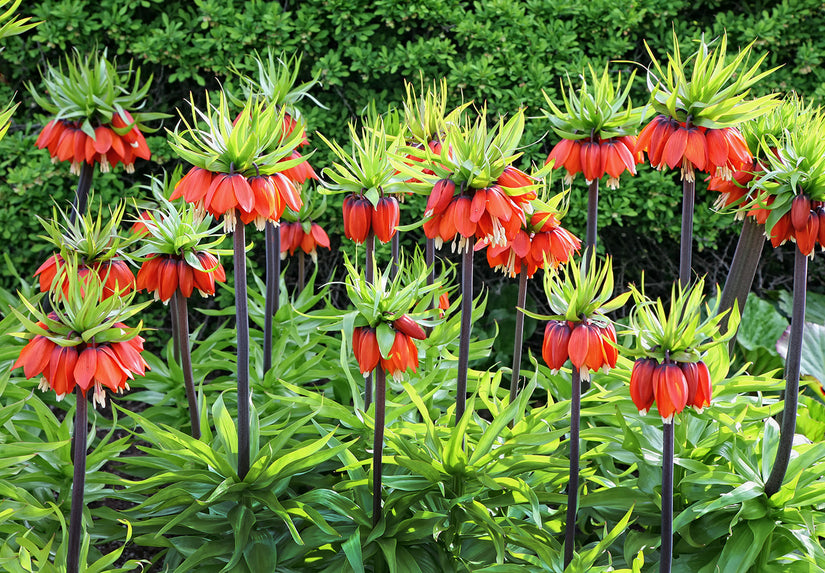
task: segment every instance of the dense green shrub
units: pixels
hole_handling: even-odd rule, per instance
[[[310,0],[302,2],[140,0],[45,0],[28,2],[25,11],[44,23],[22,37],[9,39],[0,57],[5,82],[0,87],[0,101],[15,97],[21,104],[10,133],[0,145],[0,233],[27,246],[11,252],[13,263],[26,273],[34,270],[42,257],[35,237],[40,231],[33,215],[47,213],[53,200],[61,203],[71,196],[74,178],[68,175],[68,166],[49,166],[46,153],[32,147],[44,118],[24,89],[23,81],[38,83],[40,65],[59,62],[70,49],[86,52],[98,45],[123,63],[131,59],[155,77],[146,109],[171,113],[190,95],[202,102],[204,89],[233,88],[230,65],[249,71],[254,50],[298,51],[303,54],[303,78],[317,74],[323,84],[312,92],[329,109],[303,106],[310,128],[333,138],[344,139],[346,122],[360,114],[372,99],[380,110],[402,101],[404,78],[417,83],[446,76],[453,103],[471,99],[502,115],[526,105],[529,117],[524,140],[538,143],[525,150],[524,162],[542,162],[556,140],[542,116],[542,89],[556,98],[560,79],[577,74],[587,62],[615,61],[616,72],[640,69],[630,62],[648,62],[644,39],[660,57],[668,47],[674,30],[682,39],[728,32],[732,45],[742,45],[756,38],[758,51],[770,49],[769,64],[784,66],[760,86],[763,91],[794,89],[808,97],[820,99],[825,88],[820,62],[825,43],[818,33],[825,23],[825,10],[819,2],[804,1],[741,3],[713,0],[703,2],[640,0],[621,5],[603,0],[592,2],[480,0],[471,4],[445,0],[430,0],[400,3],[385,0],[366,6],[358,0]],[[636,279],[645,266],[652,281],[670,279],[671,269],[654,269],[656,257],[669,260],[677,245],[679,199],[670,177],[643,167],[637,179],[624,182],[618,192],[603,193],[601,232],[603,246],[622,260],[627,279]],[[696,268],[721,281],[726,260],[713,253],[730,247],[738,226],[708,210],[713,198],[700,183],[696,229],[698,252]],[[155,158],[132,177],[122,173],[96,178],[95,188],[106,199],[127,193],[145,172],[156,172],[172,158],[161,131],[150,142]],[[579,233],[584,229],[582,180],[575,183],[568,226]],[[332,230],[341,222],[335,203],[327,212]],[[330,155],[321,147],[311,161],[322,168]],[[634,98],[639,103],[646,98],[643,83],[638,80]]]

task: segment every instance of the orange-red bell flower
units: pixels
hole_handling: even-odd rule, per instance
[[[366,377],[378,366],[381,356],[376,334],[375,329],[368,327],[356,327],[353,331],[352,344],[353,352],[359,365],[360,372]]]
[[[403,376],[403,373],[410,369],[416,372],[419,364],[417,347],[415,345],[413,338],[400,331],[396,331],[394,341],[389,354],[388,358],[381,358],[381,365],[385,372],[397,380]]]
[[[103,283],[102,298],[105,299],[118,292],[124,297],[135,288],[135,277],[129,267],[124,261],[117,259],[112,259],[108,261],[95,263],[91,265],[82,264],[78,265],[78,274],[81,278],[91,271],[95,272]],[[61,255],[55,254],[47,259],[37,270],[34,275],[39,278],[39,285],[41,292],[50,291],[58,274],[63,275],[64,271],[64,261]],[[64,294],[68,294],[69,281],[63,280],[62,290]]]
[[[631,372],[630,385],[630,394],[635,406],[639,410],[640,414],[645,415],[651,408],[654,402],[653,374],[658,366],[658,362],[654,359],[650,358],[641,358],[635,361]]]
[[[569,185],[577,173],[582,172],[588,182],[602,178],[606,173],[608,177],[607,186],[611,189],[618,189],[620,176],[626,171],[632,175],[636,174],[636,165],[644,160],[642,154],[634,152],[636,138],[632,136],[622,136],[605,139],[598,138],[579,140],[561,140],[551,151],[545,163],[555,160],[554,169],[566,168],[565,180]]]
[[[196,288],[202,296],[215,295],[215,282],[226,282],[225,272],[215,256],[204,251],[194,253],[204,270],[197,269],[189,265],[183,257],[168,255],[157,255],[146,260],[138,271],[137,278],[137,290],[145,290],[154,294],[155,299],[167,303],[179,288],[185,297],[190,297]]]
[[[371,222],[376,238],[383,243],[390,242],[397,231],[396,227],[400,224],[400,212],[398,200],[395,197],[385,196],[380,198],[376,207],[372,211]]]
[[[615,328],[609,323],[603,327],[586,320],[581,322],[559,321],[551,321],[546,328],[542,352],[544,360],[553,371],[559,370],[568,359],[579,372],[582,380],[589,380],[591,371],[602,370],[606,372],[615,367],[618,355],[615,345],[616,339]]]
[[[317,247],[319,246],[330,249],[330,241],[326,232],[316,223],[311,223],[310,233],[304,232],[303,225],[299,222],[282,222],[279,229],[280,237],[280,242],[281,258],[285,259],[288,253],[291,257],[299,248],[306,254],[311,256],[313,261],[317,261]]]
[[[683,372],[677,363],[667,362],[658,366],[653,374],[653,383],[654,396],[658,410],[665,423],[672,423],[674,414],[681,413],[687,404],[688,392],[687,381]]]

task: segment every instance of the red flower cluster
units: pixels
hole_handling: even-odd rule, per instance
[[[641,414],[646,414],[655,402],[665,423],[672,423],[674,413],[681,413],[686,406],[692,406],[700,413],[705,406],[709,406],[712,391],[709,370],[704,362],[682,363],[667,361],[661,364],[653,358],[641,358],[635,362],[631,373],[630,388],[631,398]]]
[[[400,209],[396,197],[386,196],[380,198],[375,209],[368,199],[360,195],[353,194],[345,197],[343,204],[344,235],[358,244],[363,243],[367,238],[371,229],[381,243],[388,243],[397,231],[397,227],[400,221]]]
[[[436,155],[440,155],[442,148],[442,142],[437,140],[430,140],[427,144],[431,152]],[[419,163],[424,161],[424,158],[411,154],[407,154],[408,165],[412,165],[408,162],[415,162]],[[433,176],[434,172],[431,168],[423,168],[422,173]],[[418,179],[412,178],[407,180],[408,183],[420,183]],[[423,144],[414,144],[413,147],[419,148],[423,148]]]
[[[602,178],[606,172],[609,177],[607,184],[608,188],[616,190],[619,186],[619,178],[623,172],[627,171],[632,175],[636,174],[636,164],[643,163],[643,153],[634,151],[636,147],[636,136],[622,136],[605,139],[599,138],[576,140],[562,139],[551,151],[545,163],[555,161],[553,169],[564,167],[567,172],[565,180],[569,185],[577,173],[582,172],[588,182]]]
[[[356,327],[353,332],[352,345],[354,354],[359,365],[360,372],[366,377],[380,364],[386,373],[399,380],[409,368],[416,372],[418,367],[418,351],[413,340],[422,340],[426,338],[426,334],[420,326],[406,314],[392,323],[395,333],[395,338],[387,359],[381,356],[375,329],[368,326]]]
[[[573,366],[579,370],[582,380],[589,380],[589,372],[601,369],[605,372],[616,366],[618,355],[615,330],[610,322],[605,327],[586,320],[582,322],[562,321],[550,321],[546,327],[543,341],[542,352],[543,359],[554,373],[561,369],[569,357]]]
[[[694,168],[725,179],[730,179],[735,171],[751,164],[752,157],[740,132],[732,127],[713,129],[695,126],[689,127],[684,123],[660,114],[650,122],[639,134],[635,149],[636,152],[647,151],[652,167],[662,170],[666,164],[671,169],[681,165],[682,178],[688,181],[694,181]]]
[[[108,298],[119,290],[120,295],[124,296],[133,290],[135,286],[135,276],[124,261],[117,259],[112,259],[107,261],[94,263],[90,265],[82,264],[78,266],[78,278],[82,279],[90,272],[95,272],[99,277],[103,285],[102,299]],[[58,275],[64,276],[64,261],[61,255],[57,254],[48,258],[37,270],[33,276],[39,277],[39,284],[41,292],[50,291],[55,279]],[[62,284],[63,293],[67,295],[69,287],[69,280],[64,280]]]
[[[520,229],[511,242],[504,246],[489,246],[487,250],[487,259],[491,268],[503,271],[511,277],[518,276],[523,263],[527,264],[527,277],[532,277],[539,268],[544,268],[546,264],[554,268],[568,261],[573,252],[580,249],[580,241],[574,235],[562,227],[553,213],[537,212],[531,216],[530,224],[525,229]],[[481,241],[476,248],[483,247],[486,243]]]
[[[287,252],[291,257],[299,247],[306,254],[311,256],[313,261],[317,261],[317,247],[319,246],[330,249],[330,241],[326,232],[316,223],[311,223],[311,229],[309,234],[304,231],[302,223],[298,222],[282,222],[279,229],[280,237],[280,250],[282,259],[286,257]]]
[[[187,202],[192,203],[217,218],[224,217],[224,224],[227,231],[233,230],[236,224],[235,215],[236,209],[240,211],[241,223],[246,224],[254,221],[256,228],[262,231],[267,220],[279,220],[286,206],[295,211],[299,211],[302,205],[300,194],[294,183],[280,172],[270,175],[258,175],[247,178],[238,173],[216,173],[194,166],[177,184],[169,200],[174,200],[182,196]]]
[[[755,164],[752,161],[750,165],[735,171],[730,178],[726,179],[715,175],[711,176],[708,181],[708,190],[716,191],[721,194],[714,203],[714,208],[719,209],[739,205],[749,193],[748,184],[754,179],[755,173],[764,171],[763,167],[759,164]],[[751,211],[747,214],[756,216],[755,211]]]
[[[434,240],[438,248],[444,243],[458,239],[458,247],[460,251],[470,246],[469,239],[476,237],[493,246],[506,246],[526,223],[525,209],[529,209],[529,202],[537,197],[534,190],[522,190],[534,184],[529,176],[512,166],[507,166],[496,182],[483,189],[464,188],[456,197],[456,184],[450,179],[439,180],[435,185],[428,200],[424,217],[430,217],[424,224],[425,236]]]
[[[113,115],[111,126],[99,126],[95,128],[95,138],[91,137],[81,130],[81,122],[62,120],[53,120],[46,124],[36,140],[36,146],[41,149],[47,148],[54,161],[71,161],[72,171],[79,174],[80,164],[84,162],[91,164],[98,162],[103,173],[122,162],[129,173],[134,172],[135,158],[150,159],[151,154],[144,137],[134,123],[131,115],[124,111],[126,121],[118,114]],[[130,124],[134,126],[123,135],[117,134],[127,129]]]
[[[84,396],[94,386],[94,402],[105,405],[105,397],[104,386],[115,392],[121,392],[125,389],[129,390],[128,380],[134,378],[134,374],[143,375],[149,367],[141,356],[144,339],[138,335],[127,341],[98,344],[85,342],[75,346],[60,346],[45,336],[37,334],[22,350],[12,369],[23,367],[25,378],[30,379],[41,374],[44,378],[39,386],[43,390],[54,389],[59,399],[73,391],[76,385],[80,386]],[[115,327],[128,328],[122,323],[116,323]],[[44,323],[38,322],[39,327],[47,327]]]
[[[801,254],[808,255],[813,253],[815,245],[819,243],[825,249],[825,204],[820,201],[813,201],[802,193],[795,196],[792,202],[790,211],[782,216],[773,227],[769,237],[774,248],[784,243],[788,240],[794,240]],[[756,215],[757,221],[764,223],[770,213],[770,208],[757,208]],[[768,201],[772,204],[773,196]]]
[[[185,297],[190,297],[196,288],[202,296],[215,295],[215,282],[226,282],[225,271],[215,256],[208,252],[201,251],[195,253],[204,271],[199,270],[189,265],[183,257],[175,255],[156,255],[144,262],[138,272],[137,277],[137,289],[153,292],[156,299],[166,303],[179,288]]]

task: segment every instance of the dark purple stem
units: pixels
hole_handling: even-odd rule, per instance
[[[591,255],[597,244],[598,214],[599,179],[594,179],[589,183],[588,190],[588,205],[587,216],[586,239],[585,253],[583,258],[585,266],[589,262]]]
[[[374,261],[374,253],[375,239],[374,232],[370,229],[365,244],[366,265],[365,276],[367,283],[374,284],[374,272],[375,268]],[[365,379],[365,409],[368,409],[372,401],[373,379],[372,372]]]
[[[236,225],[233,235],[234,259],[234,273],[236,316],[237,342],[237,373],[238,377],[237,386],[238,412],[238,475],[243,480],[248,472],[250,459],[250,399],[249,376],[249,335],[245,245],[245,230],[238,211],[236,215]]]
[[[386,384],[386,375],[381,364],[375,370],[375,419],[373,453],[373,499],[372,520],[373,526],[378,524],[382,515],[382,497],[383,449],[385,418]]]
[[[468,243],[462,257],[462,286],[461,321],[456,392],[456,414],[455,421],[457,425],[465,411],[466,403],[467,383],[470,339],[472,323],[473,281],[473,259],[474,251],[472,245]]]
[[[277,311],[279,293],[280,271],[280,233],[272,221],[267,221],[265,225],[265,261],[266,283],[264,321],[264,344],[263,348],[264,374],[270,370],[272,365],[273,316]]]
[[[786,385],[784,393],[784,406],[782,417],[779,443],[773,467],[768,479],[765,484],[765,493],[770,497],[780,489],[786,473],[793,444],[797,414],[802,343],[805,317],[807,272],[808,258],[796,246],[795,255],[792,317],[785,371]]]
[[[305,260],[306,256],[302,249],[299,253],[298,264],[298,283],[297,287],[299,296],[305,287],[305,270],[306,262]]]
[[[564,567],[567,568],[573,558],[575,542],[577,515],[580,456],[580,418],[581,384],[580,371],[573,366],[572,372],[571,393],[571,403],[569,461],[569,476],[567,488],[567,501],[564,554]]]
[[[391,246],[391,278],[394,279],[398,272],[399,261],[400,239],[400,232],[396,231],[392,237]]]
[[[665,423],[663,429],[662,493],[662,500],[661,509],[662,513],[661,521],[660,573],[670,573],[671,569],[673,538],[673,498],[674,476],[674,420],[669,423]]]
[[[73,442],[73,475],[70,516],[68,535],[67,568],[67,573],[78,573],[82,532],[82,526],[83,510],[85,506],[84,495],[86,468],[87,442],[88,427],[87,398],[78,384],[77,393]]]
[[[750,291],[765,242],[764,231],[764,225],[759,224],[751,217],[746,217],[743,223],[741,232],[720,300],[720,312],[730,309],[736,302],[741,317]],[[735,342],[735,336],[729,343],[729,348],[732,352]],[[726,331],[726,321],[721,324],[722,332]]]
[[[177,345],[180,351],[180,364],[182,369],[188,402],[192,436],[197,439],[201,438],[198,400],[194,381],[189,342],[188,309],[187,299],[178,287],[174,296],[176,317],[175,321],[179,338]]]
[[[85,213],[87,209],[88,192],[90,191],[94,170],[94,166],[84,161],[82,163],[77,188],[70,215],[70,220],[73,224],[78,217],[82,217]]]

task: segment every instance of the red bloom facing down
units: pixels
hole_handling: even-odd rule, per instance
[[[577,173],[582,172],[588,183],[608,175],[607,187],[616,190],[619,186],[619,177],[626,171],[632,175],[636,174],[636,164],[643,162],[643,155],[634,151],[636,144],[636,138],[632,136],[622,136],[605,139],[594,137],[593,139],[573,140],[562,139],[551,151],[545,163],[554,162],[554,170],[564,167],[566,171],[565,182],[570,184]]]
[[[618,356],[615,329],[609,322],[605,327],[586,320],[582,322],[558,321],[551,321],[546,328],[542,352],[544,360],[553,371],[558,371],[568,359],[574,367],[578,369],[582,380],[590,380],[589,372],[601,369],[606,373],[610,368],[615,368]]]
[[[354,354],[359,365],[360,372],[366,377],[378,366],[381,356],[376,334],[375,329],[368,327],[357,327],[353,330],[352,345]]]
[[[204,270],[200,270],[190,266],[181,256],[163,255],[157,255],[145,261],[138,272],[137,277],[137,289],[154,293],[155,299],[167,303],[179,288],[185,297],[190,297],[196,288],[203,297],[215,294],[215,282],[226,282],[225,272],[215,256],[204,251],[194,253]]]
[[[730,179],[735,171],[752,164],[753,159],[741,134],[736,128],[729,127],[716,129],[709,129],[697,126],[687,127],[685,122],[680,122],[663,115],[658,115],[640,132],[635,148],[636,152],[646,151],[652,166],[660,170],[666,166],[672,169],[680,166],[683,180],[694,181],[694,170],[699,170],[724,179]]]
[[[135,288],[135,277],[124,260],[113,259],[104,262],[94,263],[90,266],[83,264],[78,267],[79,278],[85,276],[88,272],[93,271],[99,276],[103,285],[102,298],[106,299],[118,291],[123,297]],[[46,292],[50,291],[58,274],[64,276],[64,261],[61,255],[57,254],[48,258],[37,270],[33,276],[39,277],[39,284],[41,292]],[[63,279],[62,288],[64,294],[68,294],[69,281]]]
[[[278,221],[286,206],[295,211],[299,211],[302,205],[300,194],[293,182],[281,173],[277,173],[267,176],[261,175],[248,178],[239,173],[214,173],[198,167],[193,167],[177,184],[169,200],[183,197],[186,202],[192,203],[217,218],[224,217],[224,226],[227,231],[232,231],[236,223],[236,210],[240,211],[241,223],[246,224],[254,222],[259,231],[263,229],[267,220]]]
[[[99,344],[84,343],[74,346],[60,346],[42,335],[36,335],[22,350],[12,369],[23,367],[25,378],[30,379],[41,374],[43,378],[40,384],[40,390],[54,389],[60,399],[79,385],[84,396],[90,388],[94,387],[93,402],[105,405],[105,396],[104,387],[119,393],[125,389],[129,390],[128,380],[134,378],[134,374],[143,375],[148,367],[141,355],[144,339],[138,335],[128,341]],[[126,328],[121,322],[114,326]],[[41,321],[38,326],[46,327]]]
[[[391,348],[388,358],[381,358],[381,366],[387,374],[398,380],[402,378],[404,372],[410,369],[416,372],[419,364],[418,357],[418,352],[412,337],[400,331],[396,331],[395,335],[395,339]]]
[[[37,138],[36,145],[39,149],[47,148],[53,161],[70,161],[72,173],[79,173],[81,163],[93,164],[99,162],[101,172],[106,172],[119,163],[123,163],[129,173],[134,172],[135,158],[150,159],[151,154],[144,137],[135,125],[132,117],[128,112],[124,112],[127,122],[118,114],[114,115],[111,126],[99,126],[95,128],[95,138],[91,137],[81,130],[79,122],[63,120],[52,120],[43,129]],[[121,136],[117,133],[128,129],[129,124],[134,126]]]
[[[310,233],[306,233],[303,228],[303,224],[299,222],[282,222],[279,229],[280,237],[280,250],[281,258],[285,259],[288,253],[291,257],[299,248],[306,254],[311,256],[313,261],[317,262],[317,247],[319,246],[330,249],[330,241],[326,232],[316,223],[311,223]]]
[[[367,198],[356,194],[352,194],[344,197],[343,208],[344,234],[347,238],[359,244],[365,242],[371,230],[382,243],[389,243],[397,231],[397,227],[400,221],[400,213],[398,201],[395,197],[387,196],[381,197],[375,209]]]
[[[517,276],[521,271],[522,263],[526,263],[527,277],[532,277],[538,269],[548,266],[555,268],[568,261],[571,255],[580,248],[580,241],[571,233],[562,227],[553,213],[537,212],[531,216],[529,225],[519,231],[510,243],[504,246],[488,246],[487,251],[487,259],[491,268],[501,270],[511,277]],[[479,249],[486,245],[486,241],[481,241],[475,248]]]
[[[672,423],[673,415],[682,412],[686,406],[691,406],[699,413],[710,404],[712,390],[709,370],[703,361],[692,363],[665,362],[661,364],[653,358],[642,358],[635,362],[631,373],[630,388],[631,398],[642,415],[646,414],[655,402],[665,423]]]
[[[512,166],[507,166],[496,182],[483,189],[466,188],[455,197],[455,183],[447,179],[436,182],[428,201],[425,215],[431,214],[431,218],[424,224],[425,236],[435,240],[436,246],[440,248],[444,242],[456,241],[452,249],[463,250],[472,246],[470,242],[474,237],[494,246],[504,246],[515,238],[520,229],[526,224],[525,210],[531,209],[530,203],[536,196],[535,191],[527,187],[534,183],[529,176]]]

